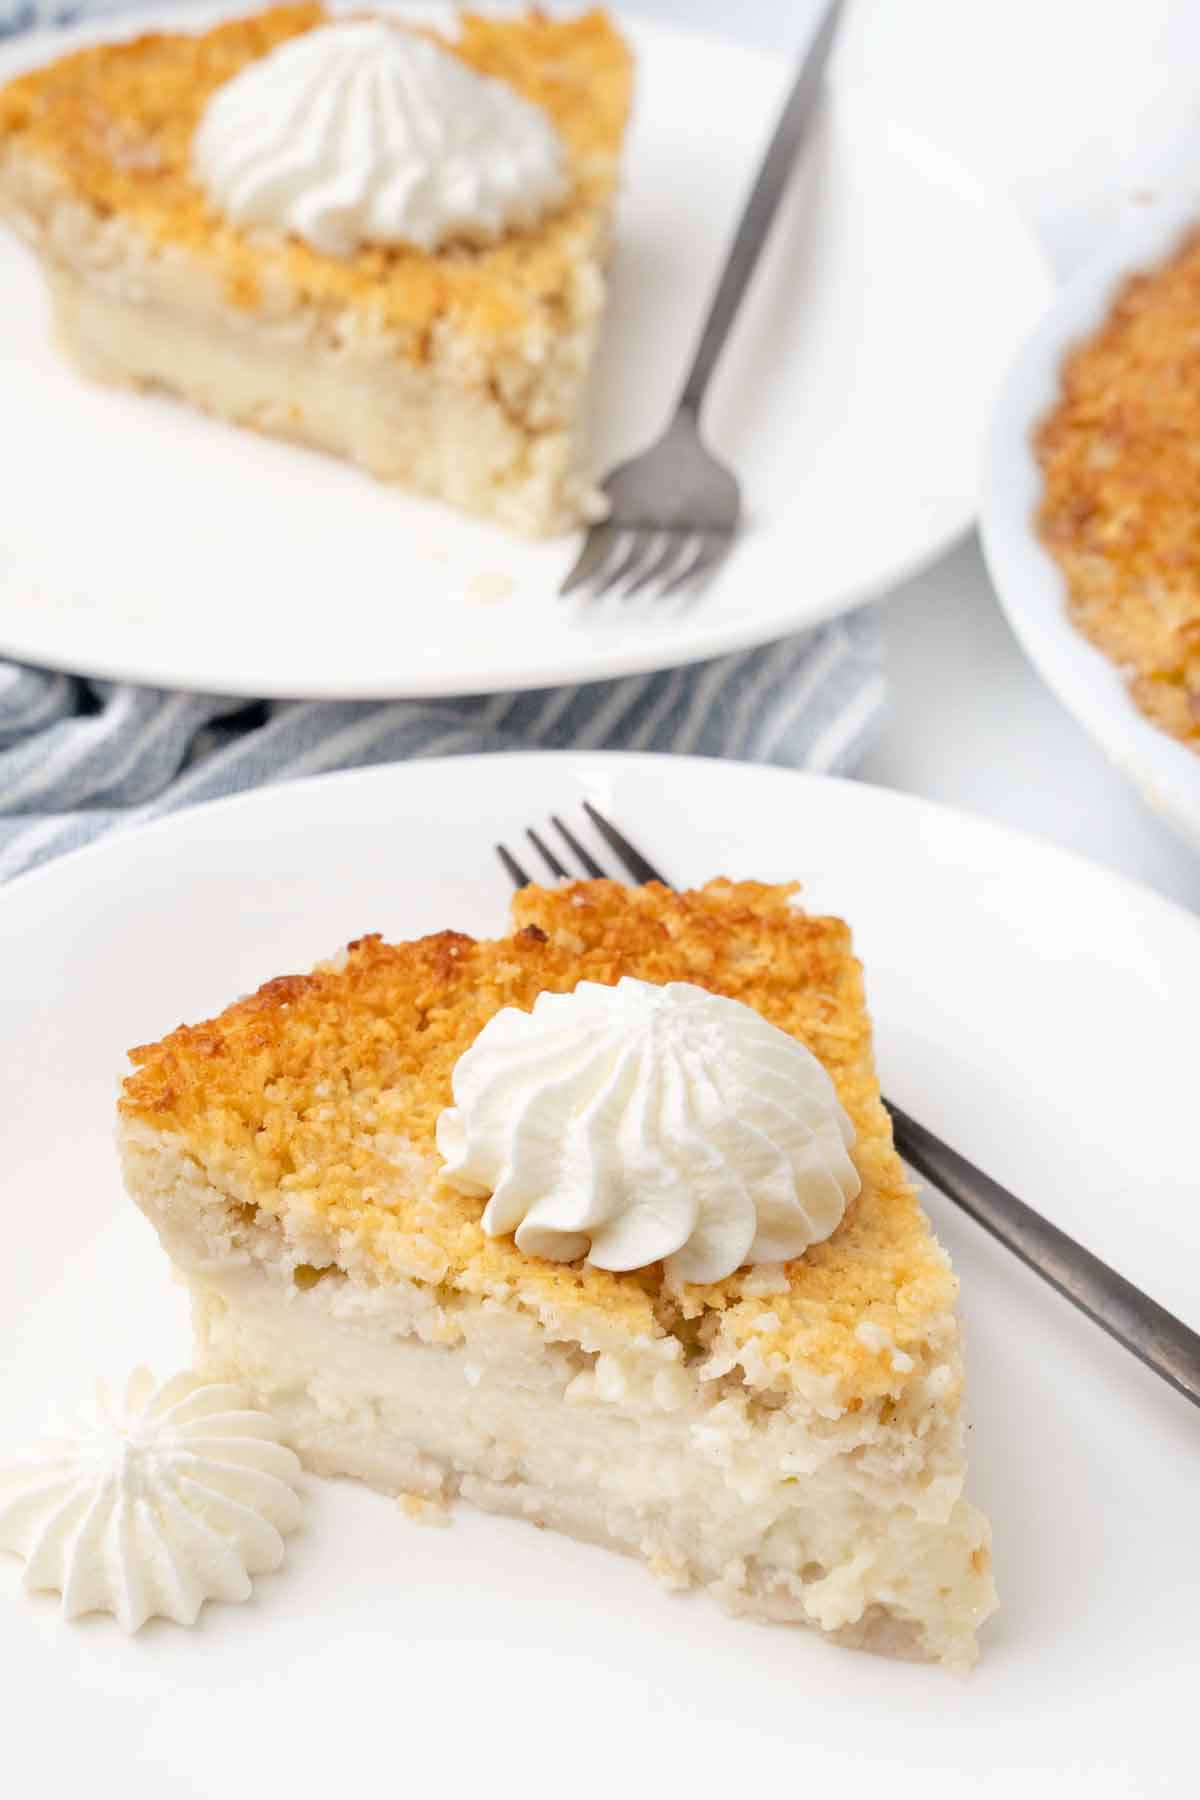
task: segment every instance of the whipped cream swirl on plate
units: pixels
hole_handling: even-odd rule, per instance
[[[271,1415],[251,1408],[242,1389],[221,1383],[206,1383],[188,1371],[158,1386],[147,1368],[139,1368],[130,1378],[122,1405],[99,1383],[94,1408],[0,1469],[0,1547],[25,1558],[23,1587],[61,1592],[63,1615],[69,1620],[91,1611],[111,1612],[124,1632],[134,1633],[153,1615],[192,1625],[206,1599],[241,1601],[251,1594],[251,1575],[276,1568],[284,1557],[283,1535],[300,1523],[299,1460],[283,1443]]]
[[[217,208],[238,227],[260,226],[294,234],[330,256],[349,257],[364,245],[410,244],[429,251],[452,239],[493,242],[511,228],[528,226],[565,198],[568,182],[564,144],[547,116],[504,82],[479,74],[452,53],[409,29],[378,21],[354,20],[323,25],[288,40],[214,90],[197,129],[192,154],[194,173]]]
[[[583,981],[571,994],[541,993],[530,1013],[505,1007],[488,1022],[452,1072],[454,1106],[441,1113],[436,1136],[447,1182],[466,1194],[489,1197],[481,1224],[489,1236],[513,1233],[519,1250],[554,1261],[586,1260],[599,1268],[623,1272],[661,1260],[674,1281],[709,1284],[748,1263],[788,1261],[832,1234],[861,1185],[849,1153],[855,1134],[824,1068],[806,1047],[741,1003],[682,982],[661,986],[626,977],[612,987]]]

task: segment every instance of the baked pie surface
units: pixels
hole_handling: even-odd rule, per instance
[[[1191,235],[1168,262],[1125,283],[1102,326],[1072,352],[1063,366],[1059,401],[1038,430],[1036,448],[1045,483],[1037,522],[1042,540],[1063,571],[1071,621],[1120,668],[1134,701],[1148,718],[1192,749],[1200,751],[1200,378],[1200,233]]]

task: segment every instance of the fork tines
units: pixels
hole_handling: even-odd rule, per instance
[[[664,875],[590,802],[583,801],[583,810],[607,844],[626,873],[639,884],[655,881],[671,886]],[[570,854],[574,857],[585,875],[594,879],[606,878],[608,872],[588,848],[558,815],[552,815],[550,823]],[[554,880],[575,878],[571,869],[535,828],[527,827],[525,835]],[[516,887],[531,885],[535,879],[503,843],[496,845],[496,851],[506,871]]]
[[[626,601],[656,586],[655,599],[663,599],[706,577],[725,556],[733,534],[723,530],[706,530],[690,527],[624,526],[615,521],[604,521],[590,529],[574,566],[561,584],[560,593],[564,596],[586,587],[592,599],[617,592]]]

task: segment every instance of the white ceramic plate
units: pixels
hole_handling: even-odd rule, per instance
[[[194,1632],[157,1622],[129,1642],[103,1617],[64,1626],[52,1597],[21,1598],[16,1563],[0,1556],[0,1701],[5,1779],[14,1796],[74,1794],[111,1775],[127,1800],[431,1793],[530,1796],[850,1790],[915,1800],[1181,1795],[1193,1791],[1200,1436],[1193,1410],[935,1196],[931,1211],[961,1275],[970,1365],[972,1491],[992,1517],[1003,1610],[986,1630],[984,1661],[965,1685],[934,1669],[836,1651],[810,1635],[731,1621],[702,1596],[672,1597],[621,1557],[460,1508],[449,1531],[416,1528],[392,1503],[352,1484],[308,1480],[308,1524],[246,1607],[208,1607]],[[850,917],[865,961],[886,1091],[1198,1326],[1194,1023],[1200,1006],[1200,924],[1166,902],[1034,840],[881,789],[703,760],[546,755],[420,763],[285,785],[190,813],[67,858],[0,891],[0,1064],[4,1069],[5,1222],[0,1270],[0,1431],[9,1443],[38,1428],[47,1409],[146,1359],[164,1374],[188,1362],[185,1308],[150,1230],[119,1189],[110,1129],[123,1048],[209,1012],[273,974],[302,968],[365,929],[406,936],[449,925],[488,935],[502,927],[509,892],[491,842],[590,796],[685,883],[714,874],[805,879],[808,904]]]
[[[507,690],[672,666],[775,638],[861,601],[939,553],[972,519],[983,436],[1004,366],[1050,292],[1042,255],[1008,203],[873,99],[840,92],[807,172],[794,189],[711,399],[709,434],[743,476],[749,522],[736,556],[699,603],[688,608],[560,604],[555,591],[578,546],[573,538],[532,546],[380,485],[344,464],[207,420],[170,401],[91,387],[60,362],[48,339],[39,271],[10,234],[0,234],[4,330],[0,337],[0,462],[12,470],[0,502],[0,651],[36,663],[175,687],[248,694],[359,697]],[[630,21],[639,75],[595,425],[600,468],[645,444],[667,417],[746,188],[790,72],[784,60],[716,39]],[[110,27],[17,41],[0,52],[0,79],[73,43],[182,20],[178,9]]]
[[[1036,536],[1033,521],[1043,486],[1033,450],[1033,431],[1058,398],[1060,369],[1065,355],[1105,319],[1120,285],[1135,271],[1151,268],[1170,254],[1196,215],[1195,202],[1186,210],[1165,204],[1131,218],[1104,253],[1065,288],[1033,333],[1006,379],[987,453],[980,530],[989,571],[1012,627],[1045,681],[1151,804],[1196,844],[1200,844],[1200,757],[1146,720],[1132,701],[1114,664],[1074,629],[1066,613],[1061,573]]]

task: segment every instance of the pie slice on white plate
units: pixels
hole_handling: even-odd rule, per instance
[[[788,888],[718,881],[689,894],[597,882],[520,893],[510,936],[483,943],[451,931],[396,946],[368,936],[310,975],[281,977],[213,1019],[136,1050],[119,1108],[125,1180],[192,1294],[198,1371],[247,1384],[312,1470],[356,1476],[389,1493],[468,1501],[640,1556],[670,1586],[702,1585],[732,1611],[816,1628],[844,1643],[966,1667],[976,1656],[975,1629],[994,1608],[987,1522],[965,1498],[962,1356],[952,1273],[899,1162],[879,1093],[859,965],[845,923],[801,912]],[[627,976],[658,986],[679,981],[740,1002],[805,1046],[825,1069],[853,1126],[857,1194],[830,1235],[790,1261],[744,1267],[707,1284],[673,1280],[662,1262],[624,1271],[543,1259],[483,1229],[484,1202],[447,1181],[436,1135],[459,1060],[503,1007],[530,1011],[540,994],[570,994],[584,981],[610,988]]]
[[[567,19],[463,13],[449,36],[422,31],[465,68],[530,103],[561,141],[565,172],[560,203],[483,241],[356,243],[331,253],[298,234],[233,223],[197,178],[195,136],[215,93],[290,43],[331,23],[321,6],[299,5],[265,11],[197,33],[152,34],[77,50],[0,88],[0,212],[38,251],[49,286],[58,341],[80,368],[101,380],[164,389],[231,421],[348,457],[376,475],[533,536],[568,529],[600,506],[586,463],[586,397],[605,298],[604,274],[621,146],[631,100],[632,64],[625,42],[600,10]],[[364,63],[356,107],[376,77]],[[295,161],[300,140],[271,146]],[[376,126],[364,113],[351,143]],[[299,132],[317,108],[301,110]]]

